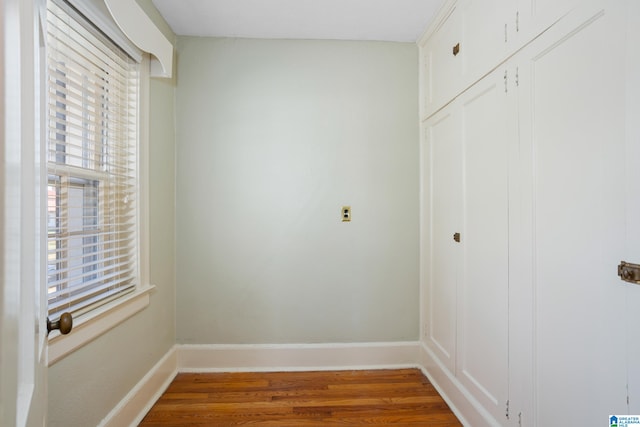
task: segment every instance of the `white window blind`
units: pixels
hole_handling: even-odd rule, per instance
[[[48,190],[47,216],[48,240],[48,311],[53,320],[66,310],[77,316],[130,291],[137,285],[138,268],[137,159],[138,64],[64,2],[49,0],[47,4],[48,123],[47,160]]]

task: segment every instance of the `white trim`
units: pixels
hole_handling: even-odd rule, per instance
[[[274,345],[270,344],[224,345],[178,345],[178,363],[180,372],[222,372],[245,371],[293,371],[316,370],[371,369],[418,367],[419,342],[386,342],[384,343],[345,343],[323,344],[290,344]]]
[[[462,424],[466,426],[482,427],[489,426],[500,426],[501,424],[496,420],[482,406],[450,372],[445,366],[431,351],[423,342],[419,347],[420,356],[418,364],[422,371]]]
[[[428,39],[441,27],[444,22],[457,6],[458,0],[445,0],[433,18],[428,26],[424,30],[421,36],[417,39],[416,44],[420,47],[424,46]]]
[[[176,374],[182,372],[245,372],[384,369],[413,368],[421,369],[464,426],[478,427],[499,425],[464,389],[456,379],[452,377],[421,342],[405,342],[351,343],[309,344],[176,345],[146,374],[100,423],[98,427],[137,426],[173,380]]]
[[[144,54],[140,68],[138,113],[139,119],[138,152],[138,180],[139,184],[138,197],[138,242],[137,246],[139,263],[138,268],[139,285],[132,292],[88,312],[73,320],[73,329],[70,334],[63,336],[57,331],[52,331],[48,340],[48,367],[72,352],[92,341],[148,306],[150,302],[150,293],[155,289],[154,285],[149,284],[150,273],[149,256],[150,251],[149,240],[149,133],[149,127],[150,91],[149,86],[148,55]]]
[[[141,62],[139,80],[138,126],[137,167],[138,195],[137,217],[138,237],[138,256],[139,262],[138,271],[139,283],[145,286],[150,283],[150,244],[149,219],[150,215],[149,202],[150,191],[149,174],[150,121],[150,87],[149,64],[149,54],[144,54]]]
[[[142,289],[138,289],[130,294],[89,312],[85,318],[74,319],[73,332],[67,335],[60,335],[59,331],[54,331],[49,335],[48,356],[48,366],[52,365],[70,353],[92,341],[148,306],[150,299],[150,293],[156,286],[148,286]]]
[[[124,34],[137,46],[142,50],[153,55],[156,59],[151,61],[151,75],[154,77],[172,78],[173,56],[173,45],[162,33],[139,5],[135,1],[127,0],[104,0],[113,18]]]
[[[163,357],[131,390],[111,411],[101,422],[98,427],[106,427],[137,426],[142,420],[147,413],[168,387],[177,374],[177,358],[176,349],[174,345]]]

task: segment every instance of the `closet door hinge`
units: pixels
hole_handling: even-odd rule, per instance
[[[519,32],[519,11],[517,11],[516,14],[516,22],[515,20],[516,28],[516,32]]]
[[[504,42],[507,43],[508,39],[507,23],[505,23],[504,26]]]
[[[518,415],[518,426],[521,427],[522,427],[522,412],[519,412]]]
[[[516,67],[516,71],[515,82],[517,88],[519,85],[519,67]]]
[[[508,421],[510,415],[509,412],[509,402],[510,404],[509,400],[506,401],[505,416]]]
[[[504,90],[506,94],[508,91],[508,74],[507,70],[505,70],[504,75]]]

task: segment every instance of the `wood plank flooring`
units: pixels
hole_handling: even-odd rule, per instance
[[[315,426],[376,425],[427,426],[462,426],[424,375],[417,369],[392,370],[250,373],[179,374],[145,417],[140,426],[229,426],[246,425],[269,426]]]

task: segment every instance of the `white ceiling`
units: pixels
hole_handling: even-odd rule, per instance
[[[416,42],[445,0],[152,0],[155,5],[176,34],[180,35],[226,37],[308,39],[371,40],[405,42]]]

